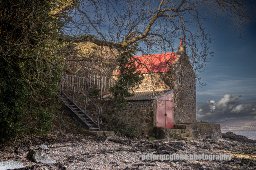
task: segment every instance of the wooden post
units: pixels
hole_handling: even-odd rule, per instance
[[[84,93],[85,90],[85,78],[83,76],[82,81],[82,89]]]
[[[91,75],[89,75],[89,87],[91,87]]]
[[[99,89],[100,86],[99,81],[99,76],[100,75],[96,74],[96,82],[97,80],[96,85],[96,89]]]
[[[81,90],[81,77],[79,77],[79,84],[78,82],[79,86],[79,93]]]
[[[68,85],[69,87],[70,92],[72,90],[71,86],[72,88],[72,78],[73,77],[69,76],[69,83]]]
[[[75,79],[74,81],[75,77],[72,76],[71,78],[72,82],[71,86],[72,88],[72,101],[74,101],[74,94],[75,88],[74,83]]]
[[[103,82],[102,84],[103,78],[101,74],[100,81],[100,99],[102,99],[103,89]]]
[[[94,73],[93,78],[93,84],[95,87],[96,82],[96,78]]]

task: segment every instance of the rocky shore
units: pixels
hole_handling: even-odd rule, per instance
[[[81,169],[153,169],[239,169],[256,169],[256,141],[228,132],[223,134],[223,138],[215,141],[210,139],[202,140],[175,140],[171,139],[161,140],[155,140],[151,139],[145,140],[140,140],[117,137],[118,136],[100,137],[75,134],[55,135],[50,136],[43,138],[38,138],[31,140],[26,140],[21,143],[19,142],[2,147],[0,151],[0,170],[7,169],[17,169],[21,170],[32,169],[40,169],[44,170],[51,169],[72,169],[76,170]],[[175,155],[221,155],[225,154],[230,156],[231,160],[211,160],[195,159],[184,160],[172,159],[169,157],[160,157],[160,155]],[[159,155],[156,159],[152,159],[151,155]]]

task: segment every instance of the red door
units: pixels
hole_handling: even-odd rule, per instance
[[[173,101],[170,97],[166,96],[162,98],[160,98],[157,100],[156,115],[156,127],[169,128],[173,128],[174,124],[174,116],[173,118],[174,110],[174,106]]]

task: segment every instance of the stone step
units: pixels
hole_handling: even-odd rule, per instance
[[[175,124],[173,128],[174,129],[191,129],[192,124]]]
[[[167,135],[168,136],[172,138],[179,139],[192,138],[193,136],[192,131],[188,129],[168,129],[166,133]]]

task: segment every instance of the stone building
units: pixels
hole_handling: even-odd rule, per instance
[[[145,93],[151,93],[152,96],[156,96],[159,94],[156,92],[167,92],[161,95],[163,96],[166,94],[167,97],[171,92],[173,94],[169,97],[172,102],[168,104],[172,106],[167,106],[168,108],[172,108],[173,112],[171,117],[173,117],[172,121],[176,124],[181,123],[192,123],[196,122],[196,101],[195,76],[192,65],[191,65],[188,57],[184,51],[181,50],[185,47],[180,47],[177,53],[172,52],[161,54],[146,55],[140,56],[135,56],[136,60],[136,66],[138,70],[143,76],[144,78],[141,83],[137,88],[133,89],[135,96]],[[159,106],[154,106],[157,108]]]
[[[134,56],[137,71],[144,77],[141,83],[136,87],[130,90],[133,92],[133,96],[126,98],[128,102],[125,107],[118,111],[117,115],[119,115],[119,122],[123,122],[128,129],[132,129],[136,132],[134,136],[148,135],[152,135],[156,129],[174,129],[178,127],[182,127],[181,124],[186,126],[196,123],[196,101],[195,76],[192,65],[190,63],[189,58],[186,54],[185,48],[181,42],[178,52],[170,52],[159,54],[154,54],[138,56]],[[107,111],[108,114],[111,111]]]
[[[115,59],[117,55],[117,51],[113,48],[105,46],[98,46],[92,43],[80,40],[74,42],[75,55],[69,55],[68,61],[66,66],[69,71],[68,75],[71,75],[69,89],[77,89],[77,91],[73,91],[73,97],[82,98],[77,100],[82,104],[79,106],[84,108],[96,122],[101,120],[103,127],[109,130],[116,130],[126,135],[141,137],[146,136],[155,135],[163,131],[171,136],[190,137],[209,136],[220,136],[220,130],[219,125],[200,123],[196,122],[196,96],[195,73],[186,52],[185,46],[181,42],[177,52],[170,52],[159,54],[154,54],[138,56],[134,56],[136,69],[144,76],[142,81],[137,87],[130,89],[134,96],[127,97],[127,104],[120,109],[115,108],[111,100],[105,100],[103,95],[102,97],[104,101],[97,100],[88,100],[88,96],[80,96],[87,93],[82,92],[89,89],[91,85],[99,89],[104,96],[109,96],[109,88],[111,84],[111,75],[115,67]],[[91,73],[103,74],[101,73],[107,73],[107,77],[99,78],[95,77],[91,80]],[[103,112],[97,113],[100,107]],[[71,78],[77,75],[81,77]]]

